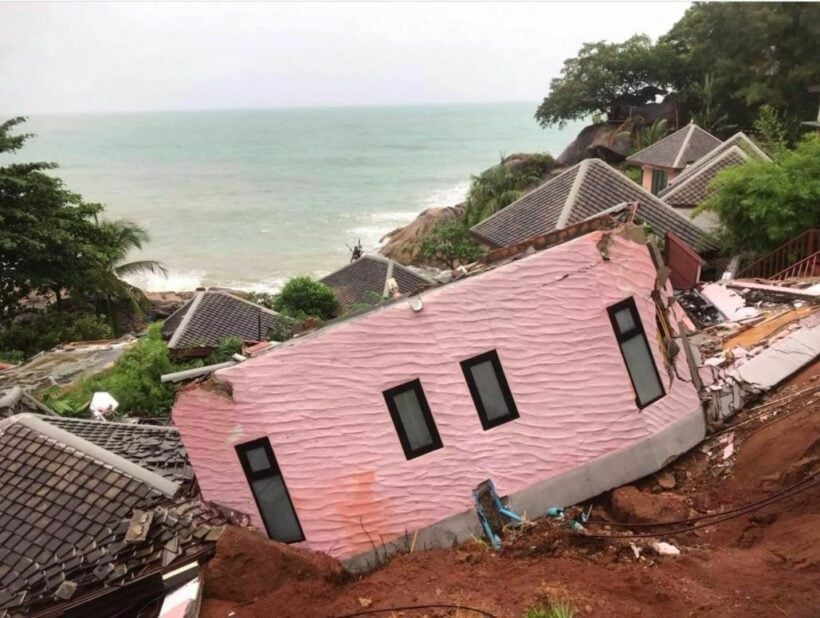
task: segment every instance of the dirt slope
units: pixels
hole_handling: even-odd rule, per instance
[[[592,501],[591,519],[614,521],[647,508],[657,508],[660,518],[688,519],[754,502],[801,482],[808,490],[776,500],[765,508],[678,535],[657,534],[657,539],[671,542],[681,549],[681,556],[659,556],[646,547],[652,539],[640,539],[641,557],[636,559],[627,539],[598,539],[572,534],[566,526],[543,518],[525,530],[507,536],[501,552],[486,551],[475,542],[451,549],[400,555],[383,568],[360,579],[340,578],[334,562],[324,557],[294,558],[281,550],[265,551],[266,543],[241,535],[255,550],[237,551],[237,535],[228,536],[233,549],[218,547],[218,557],[209,568],[203,617],[340,616],[383,608],[442,603],[473,607],[498,617],[521,617],[526,608],[557,599],[569,601],[576,616],[767,616],[813,617],[820,615],[820,491],[813,483],[820,468],[820,362],[816,364],[731,421],[736,426],[670,465],[663,473],[643,480],[614,500],[607,494]],[[468,618],[479,615],[468,610],[426,609],[367,614],[378,616],[456,616]],[[590,533],[623,534],[627,529],[598,524],[586,527]],[[724,463],[723,451],[731,434],[735,453]],[[802,398],[777,404],[779,399],[803,391]],[[647,532],[647,528],[631,527],[632,532]],[[296,560],[283,566],[281,560]]]

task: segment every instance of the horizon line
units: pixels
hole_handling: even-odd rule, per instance
[[[488,105],[524,104],[537,106],[539,101],[511,100],[500,100],[498,101],[461,101],[439,102],[362,103],[342,104],[311,104],[289,105],[252,106],[187,108],[107,110],[59,111],[15,112],[0,112],[0,117],[70,116],[93,115],[119,115],[142,114],[184,113],[231,112],[321,110],[344,109],[383,108],[418,107],[440,107],[470,105]]]

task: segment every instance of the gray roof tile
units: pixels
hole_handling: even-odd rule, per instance
[[[107,583],[124,586],[134,577],[164,570],[161,560],[163,546],[169,536],[182,537],[180,525],[154,523],[141,543],[124,543],[132,509],[153,510],[192,502],[188,497],[168,498],[147,483],[110,466],[84,452],[82,440],[58,439],[61,429],[49,429],[48,435],[39,430],[29,414],[0,421],[0,456],[3,461],[4,474],[0,492],[0,616],[36,613],[44,608],[69,599],[74,601],[98,590],[103,584],[94,572],[103,565],[113,565],[106,575]],[[217,514],[194,502],[198,524],[223,522]],[[188,556],[207,547],[208,543],[179,539],[185,546],[179,557]],[[25,589],[26,595],[16,594]]]
[[[198,348],[216,348],[222,339],[228,337],[238,337],[248,341],[267,341],[271,331],[278,321],[288,322],[288,319],[274,311],[220,290],[198,291],[191,300],[168,318],[163,326],[163,335],[169,339],[169,348],[179,350]]]
[[[709,184],[722,169],[742,164],[748,160],[748,156],[737,146],[733,146],[717,157],[711,159],[704,165],[700,165],[695,172],[689,175],[681,182],[669,186],[660,196],[663,201],[675,207],[694,207],[699,205],[709,197]]]
[[[752,158],[769,161],[771,160],[765,152],[761,149],[747,136],[742,132],[738,132],[730,138],[713,149],[696,161],[687,167],[676,177],[669,184],[660,194],[661,197],[670,191],[674,186],[679,184],[694,173],[703,166],[734,147],[740,148],[745,154]]]
[[[640,165],[644,164],[671,169],[683,169],[688,164],[700,158],[716,147],[720,145],[720,140],[691,122],[690,124],[669,135],[627,158],[628,162]]]
[[[482,241],[494,247],[503,247],[580,222],[625,202],[638,202],[637,218],[650,224],[660,235],[672,230],[686,242],[697,248],[711,248],[710,242],[706,239],[704,231],[670,207],[600,159],[586,159],[563,174],[547,182],[498,213],[471,228],[471,232]]]
[[[393,266],[392,275],[398,285],[400,293],[411,293],[418,287],[428,285],[431,281],[397,262],[378,256],[366,254],[321,279],[320,282],[332,290],[343,312],[350,311],[357,304],[372,304],[382,298],[391,261]]]

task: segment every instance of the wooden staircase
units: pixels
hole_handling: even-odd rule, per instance
[[[820,276],[820,229],[810,229],[780,246],[776,249],[758,259],[737,273],[736,278],[758,278],[774,280],[782,280],[794,277],[811,277]]]

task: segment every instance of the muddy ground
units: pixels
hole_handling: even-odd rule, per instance
[[[589,534],[612,535],[646,534],[646,538],[593,538],[571,533],[566,523],[541,518],[524,529],[508,532],[502,550],[497,553],[473,542],[449,549],[399,555],[382,568],[361,578],[346,577],[334,559],[264,540],[247,530],[229,529],[218,544],[217,556],[207,567],[203,618],[286,617],[340,617],[364,612],[373,616],[456,616],[470,618],[481,615],[466,608],[478,608],[495,617],[521,617],[527,608],[561,600],[570,603],[575,616],[763,616],[820,617],[820,486],[816,485],[820,464],[820,363],[816,363],[732,419],[731,426],[653,476],[586,503],[592,521],[687,521],[663,527],[620,527],[602,523],[586,525]],[[762,508],[740,513],[720,523],[696,518],[756,502],[790,489]],[[649,547],[654,540],[671,542],[681,550],[680,556],[660,556]],[[451,604],[462,609],[389,610],[403,606]],[[734,453],[724,461],[724,451],[731,442]],[[800,392],[801,398],[782,401]],[[693,527],[678,535],[669,532]]]

